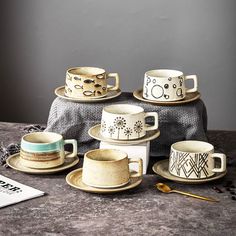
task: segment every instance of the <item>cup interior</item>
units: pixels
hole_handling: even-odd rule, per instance
[[[101,68],[93,67],[75,67],[77,68],[72,68],[68,70],[68,73],[75,74],[73,75],[89,76],[94,76],[105,73],[105,70]]]
[[[174,149],[177,151],[183,152],[194,153],[198,153],[209,152],[213,150],[214,150],[214,146],[209,143],[201,141],[189,140],[185,141],[181,141],[173,144],[172,147]]]
[[[27,134],[22,137],[22,139],[26,142],[34,144],[47,144],[56,142],[62,139],[62,136],[60,134],[49,132],[35,132],[33,133]]]
[[[86,157],[92,160],[102,162],[100,161],[107,162],[113,162],[117,161],[122,160],[127,157],[127,154],[124,152],[119,150],[111,149],[94,149],[96,150],[92,150],[86,153]]]
[[[120,115],[124,115],[128,114],[130,115],[139,113],[144,111],[143,108],[135,105],[123,104],[118,104],[116,105],[112,105],[104,107],[103,111],[104,110],[106,112],[118,115],[118,114]]]
[[[171,77],[175,77],[182,76],[183,74],[183,72],[177,70],[161,69],[159,70],[151,70],[146,72],[147,77],[148,76],[155,77],[164,77],[162,78]]]

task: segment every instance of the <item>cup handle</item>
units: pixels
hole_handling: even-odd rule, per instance
[[[221,166],[220,168],[216,168],[212,169],[212,172],[217,173],[224,172],[226,169],[226,155],[221,153],[214,153],[212,157],[212,158],[216,159],[214,158],[219,158],[221,162]]]
[[[154,117],[154,125],[152,126],[147,126],[147,124],[145,124],[144,129],[146,131],[154,130],[158,129],[158,116],[157,112],[149,112],[145,113],[144,119],[145,118],[150,117]]]
[[[188,75],[184,77],[185,79],[184,78],[185,82],[187,80],[193,80],[194,84],[194,87],[190,89],[188,89],[187,88],[186,93],[189,93],[196,92],[198,88],[198,79],[196,75]]]
[[[69,140],[64,140],[64,145],[67,144],[72,144],[73,146],[73,152],[66,155],[66,158],[73,158],[77,156],[77,141],[74,139],[67,139]]]
[[[120,86],[120,82],[118,73],[108,73],[107,76],[108,80],[110,78],[114,78],[115,80],[115,85],[114,86],[108,85],[108,88],[106,88],[110,91],[118,90]]]
[[[141,158],[137,159],[130,158],[128,159],[129,163],[128,161],[129,165],[131,163],[138,163],[139,169],[138,168],[138,173],[130,173],[130,177],[141,177],[143,174],[143,160]]]

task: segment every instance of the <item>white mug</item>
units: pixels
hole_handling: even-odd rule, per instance
[[[100,133],[104,137],[119,140],[125,140],[138,139],[146,135],[146,131],[154,130],[158,130],[158,116],[157,112],[144,112],[143,108],[139,106],[127,104],[119,104],[115,105],[112,105],[104,107],[102,112],[101,127]],[[148,117],[154,117],[154,126],[148,126],[144,120]]]
[[[197,76],[195,75],[189,75],[185,76],[182,71],[173,70],[162,69],[158,70],[151,70],[146,72],[144,76],[143,93],[143,97],[148,100],[159,101],[177,101],[185,98],[187,92],[188,93],[192,93],[197,91],[198,85],[197,80]],[[188,89],[186,88],[185,83],[186,80],[193,80],[194,84],[194,88]]]
[[[221,153],[214,153],[214,147],[209,143],[201,141],[188,140],[186,141],[182,141],[172,144],[171,149],[169,160],[169,171],[172,175],[183,178],[190,179],[204,179],[212,176],[216,173],[220,173],[226,171],[226,155]],[[222,167],[215,167],[215,159],[219,159]]]

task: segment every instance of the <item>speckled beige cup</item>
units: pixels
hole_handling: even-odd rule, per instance
[[[100,98],[106,96],[109,91],[119,90],[119,77],[118,73],[107,73],[104,69],[100,68],[92,67],[75,67],[67,70],[66,76],[65,95],[65,96],[73,98]],[[114,86],[110,85],[108,85],[107,81],[112,78],[116,81]]]
[[[82,177],[82,181],[86,184],[93,187],[104,188],[113,188],[122,186],[128,183],[131,177],[141,177],[143,172],[143,166],[142,159],[129,159],[127,154],[123,151],[112,149],[97,149],[86,152],[84,156],[83,168]],[[138,163],[139,167],[138,173],[131,173],[129,169],[129,163]]]

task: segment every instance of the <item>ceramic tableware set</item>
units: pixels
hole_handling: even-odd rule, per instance
[[[142,158],[144,167],[143,166],[143,171],[144,175],[146,172],[149,156],[149,151],[148,149],[150,141],[156,139],[160,135],[160,131],[158,129],[158,114],[155,112],[145,112],[143,108],[139,106],[128,104],[118,104],[114,105],[111,105],[104,107],[102,112],[101,123],[90,128],[88,132],[89,135],[97,140],[101,141],[100,144],[100,148],[117,149],[125,151],[130,157],[135,158]],[[146,122],[146,118],[153,119],[153,125],[148,125]],[[133,164],[129,166],[134,170],[138,170]],[[137,152],[137,147],[141,149]]]
[[[84,154],[84,160],[83,169],[79,169],[72,172],[66,178],[68,184],[74,187],[81,189],[85,191],[102,193],[122,191],[137,186],[142,180],[143,167],[142,160],[138,158],[133,159],[128,158],[128,154],[120,150],[106,149],[98,149]],[[90,136],[98,140],[113,144],[126,145],[136,144],[155,139],[160,135],[158,128],[158,114],[155,112],[145,112],[142,107],[129,104],[117,104],[104,107],[102,112],[101,123],[90,128],[88,132]],[[87,101],[89,102],[100,101],[105,98],[109,99],[114,97],[108,95],[109,91],[118,91],[117,94],[119,94],[119,76],[115,73],[111,73],[106,76],[105,70],[96,68],[72,68],[67,71],[67,75],[64,96],[69,97],[77,101]],[[132,173],[128,164],[139,162],[138,169],[138,173]],[[107,85],[106,79],[111,77],[115,78],[115,86]],[[154,119],[154,125],[147,125],[145,120],[147,117]],[[114,175],[117,180],[113,180],[110,184],[106,182]],[[121,166],[121,170],[117,171],[122,162],[127,164]],[[100,177],[98,167],[101,167]],[[99,183],[95,183],[101,178]],[[108,161],[108,155],[111,158]],[[91,154],[93,159],[91,161]],[[90,170],[92,167],[93,171]]]
[[[66,176],[66,180],[69,185],[84,191],[96,193],[112,193],[126,190],[135,187],[142,182],[143,166],[142,159],[136,159],[130,158],[126,152],[116,149],[96,149],[85,152],[83,167],[75,170],[71,172]],[[220,178],[226,174],[226,157],[224,154],[214,153],[214,147],[210,144],[205,142],[187,140],[189,141],[182,141],[172,144],[169,159],[158,162],[153,166],[153,171],[159,175],[167,179],[179,182],[188,183],[200,183],[209,181]],[[22,137],[20,153],[9,157],[7,161],[8,165],[15,169],[28,173],[36,174],[53,173],[64,170],[73,166],[79,162],[77,155],[77,140],[64,140],[60,134],[48,132],[30,133]],[[161,134],[158,128],[158,114],[155,112],[145,112],[142,107],[130,104],[117,104],[104,107],[102,112],[101,123],[90,128],[88,132],[90,136],[98,140],[112,144],[125,145],[131,145],[138,144],[155,139]],[[184,75],[181,71],[161,69],[162,70],[153,70],[146,72],[144,76],[143,89],[136,90],[133,94],[135,98],[149,103],[161,105],[174,105],[191,102],[199,98],[201,94],[197,91],[198,85],[197,75]],[[56,89],[55,92],[58,97],[75,102],[88,102],[93,103],[115,98],[121,94],[119,77],[117,73],[107,73],[104,69],[92,67],[75,67],[67,70],[65,85]],[[65,152],[64,147],[65,144],[72,144],[73,148],[73,153]],[[138,171],[134,172],[129,168],[129,163],[136,163]],[[187,80],[193,80],[193,88],[189,89],[186,85]],[[146,122],[146,118],[152,118],[153,124],[149,126]],[[109,85],[107,81],[114,78],[114,85]]]

